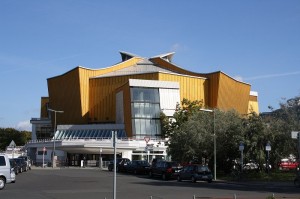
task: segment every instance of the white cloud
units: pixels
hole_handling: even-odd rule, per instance
[[[22,131],[32,131],[32,126],[29,120],[25,121],[22,121],[17,124],[16,129]]]
[[[262,75],[256,76],[245,78],[245,80],[249,80],[264,79],[277,77],[281,77],[286,76],[296,75],[300,74],[300,71],[294,71],[296,72],[291,72],[276,74],[272,74]]]
[[[239,81],[243,82],[243,77],[238,75],[239,76],[235,76],[234,79],[237,79],[235,80]]]
[[[187,49],[187,47],[182,45],[178,43],[176,43],[172,45],[170,50],[173,52],[184,51],[188,50]]]

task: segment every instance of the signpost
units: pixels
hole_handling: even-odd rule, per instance
[[[292,139],[298,139],[298,151],[299,157],[298,157],[300,160],[300,133],[297,131],[292,131],[291,134]]]
[[[46,147],[43,147],[43,161],[42,165],[43,163],[42,167],[44,168],[45,166],[44,162],[44,158],[46,150]]]
[[[240,142],[239,149],[240,152],[241,150],[241,162],[240,160],[241,164],[241,174],[243,171],[243,154],[244,146],[243,142]]]
[[[150,151],[148,145],[149,140],[150,142],[150,137],[144,137],[144,139],[146,143],[145,151],[147,152],[147,160],[149,163],[149,159]]]
[[[271,150],[271,146],[269,140],[266,145],[265,149],[267,152],[267,164],[266,165],[267,169],[267,173],[269,173],[269,168],[270,170],[269,165],[269,153]]]

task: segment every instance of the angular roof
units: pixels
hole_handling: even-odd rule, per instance
[[[108,73],[98,76],[99,77],[109,77],[116,76],[129,75],[146,73],[161,72],[170,73],[174,73],[174,71],[169,70],[162,68],[158,66],[154,63],[148,59],[144,58],[144,59],[129,67],[118,70]]]

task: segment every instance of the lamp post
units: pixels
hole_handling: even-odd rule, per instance
[[[213,114],[213,135],[214,149],[214,153],[213,151],[214,155],[214,180],[216,180],[216,140],[215,125],[215,109],[199,109],[202,111],[208,112],[212,112]]]
[[[56,113],[64,113],[64,111],[61,111],[48,108],[48,111],[54,112],[54,129],[53,144],[53,148],[52,163],[52,168],[56,167],[55,160],[55,142],[56,126]]]
[[[114,152],[114,167],[113,172],[114,170],[113,185],[113,199],[116,199],[116,167],[117,169],[116,164],[117,164],[116,157],[116,143],[117,135],[117,131],[112,131],[113,142]]]
[[[99,165],[101,171],[102,169],[102,148],[100,146],[100,152],[99,161]]]

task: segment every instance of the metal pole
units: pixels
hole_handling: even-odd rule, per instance
[[[100,148],[100,152],[99,163],[100,170],[102,170],[102,148]]]
[[[56,137],[55,139],[56,129],[56,115],[57,111],[59,113],[64,113],[64,111],[60,111],[48,108],[48,111],[54,112],[54,129],[53,144],[53,150],[52,157],[53,155],[52,160],[52,167],[53,169],[56,165],[55,164],[55,143]]]
[[[217,177],[216,176],[216,171],[217,173],[216,166],[216,139],[215,124],[215,110],[213,110],[213,118],[214,116],[213,120],[213,124],[214,138],[214,179],[215,181]]]
[[[241,150],[241,173],[243,173],[243,150]]]
[[[117,135],[116,131],[112,131],[113,137],[114,154],[114,170],[113,168],[114,172],[113,185],[113,199],[116,199],[116,163],[117,165],[116,158],[116,133]]]
[[[55,113],[54,118],[54,135],[53,139],[54,137],[53,144],[53,151],[52,164],[52,168],[56,167],[55,160],[55,140],[56,126],[56,111],[54,111],[54,115]],[[55,167],[54,165],[55,163]]]
[[[202,111],[209,112],[213,112],[213,136],[214,148],[213,152],[214,160],[214,180],[216,180],[216,155],[217,157],[216,152],[217,154],[216,149],[216,137],[215,122],[215,113],[216,109],[199,109]]]

